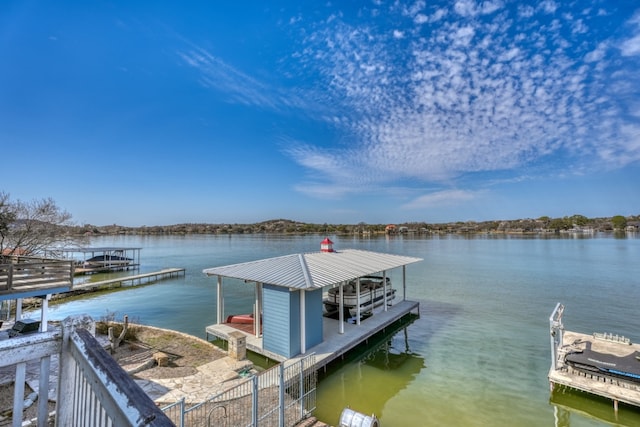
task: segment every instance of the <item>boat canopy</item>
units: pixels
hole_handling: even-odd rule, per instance
[[[220,276],[233,278],[295,289],[311,290],[316,289],[402,266],[421,261],[421,258],[352,249],[341,250],[341,251],[295,254],[206,269],[202,271],[209,276]]]

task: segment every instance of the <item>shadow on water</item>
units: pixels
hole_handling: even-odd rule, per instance
[[[421,301],[421,315],[428,315],[428,320],[412,314],[399,320],[382,332],[374,335],[351,351],[328,365],[327,369],[319,374],[318,399],[315,415],[326,422],[335,424],[344,408],[349,407],[364,414],[374,414],[379,417],[388,401],[396,396],[409,386],[420,374],[423,370],[428,368],[425,357],[416,350],[424,347],[431,337],[460,311],[452,304],[428,301]],[[415,327],[416,323],[420,324],[419,328]]]
[[[630,406],[620,403],[618,413],[614,411],[612,401],[605,398],[566,388],[552,392],[549,402],[554,409],[555,427],[570,427],[572,415],[582,418],[586,418],[616,426],[625,427],[640,426],[640,408]]]

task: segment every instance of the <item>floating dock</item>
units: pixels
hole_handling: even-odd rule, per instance
[[[627,338],[611,334],[601,334],[595,333],[590,335],[563,330],[562,316],[564,308],[563,304],[558,304],[550,317],[552,363],[548,377],[552,393],[558,386],[562,386],[596,395],[612,400],[616,412],[619,402],[640,408],[640,382],[632,374],[626,378],[609,374],[604,370],[598,371],[580,370],[568,364],[566,358],[567,354],[574,352],[580,353],[586,349],[593,350],[594,354],[607,355],[617,358],[631,358],[633,354],[640,355],[640,345],[634,344]],[[609,373],[616,368],[616,363],[609,363],[593,359],[597,363],[610,365]],[[636,356],[637,361],[640,366],[640,359]]]
[[[319,370],[338,358],[342,358],[345,354],[377,333],[383,331],[395,322],[412,313],[419,315],[419,302],[405,300],[388,307],[387,312],[381,308],[374,310],[374,315],[362,320],[360,325],[344,322],[344,333],[339,333],[339,320],[323,317],[323,342],[309,349],[303,354],[291,358],[287,358],[264,349],[262,343],[262,339],[250,333],[246,333],[246,348],[251,351],[287,365],[295,363],[300,359],[310,354],[315,354],[316,361],[315,369]],[[225,323],[211,325],[206,328],[207,340],[211,336],[228,341],[231,333],[238,332],[238,328]]]

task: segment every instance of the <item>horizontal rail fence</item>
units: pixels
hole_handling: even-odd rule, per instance
[[[186,408],[183,401],[164,407],[163,410],[175,424],[181,427],[221,427],[225,426],[244,427],[292,427],[315,411],[316,399],[317,372],[315,368],[315,355],[310,355],[287,367],[281,364],[263,372],[201,403]]]
[[[67,286],[71,286],[73,279],[73,273],[74,269],[72,261],[50,261],[46,262],[40,262],[0,264],[0,293],[9,293],[17,291],[36,289],[47,289]]]
[[[15,366],[13,416],[12,425],[16,427],[21,426],[25,402],[25,388],[27,365],[38,365],[39,388],[37,400],[37,426],[50,425],[48,409],[49,386],[53,370],[53,362],[58,361],[57,399],[55,413],[55,424],[61,426],[111,427],[116,426],[148,426],[161,427],[175,426],[135,382],[102,347],[93,335],[94,324],[89,316],[81,316],[65,319],[60,330],[39,333],[0,341],[0,367],[7,369]]]

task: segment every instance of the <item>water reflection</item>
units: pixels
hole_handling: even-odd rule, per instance
[[[600,422],[622,427],[631,427],[640,425],[640,408],[634,408],[620,403],[618,412],[614,411],[612,400],[574,390],[561,388],[551,393],[550,402],[554,410],[555,427],[571,427],[571,416],[576,415],[578,420],[585,418]]]
[[[384,332],[375,335],[346,355],[345,359],[331,364],[327,372],[321,376],[318,392],[320,405],[317,411],[318,417],[328,422],[338,421],[339,411],[348,406],[359,412],[368,414],[377,413],[384,407],[387,401],[394,397],[402,390],[406,388],[426,365],[424,358],[411,350],[408,329],[411,324],[416,320],[418,316],[410,316],[405,320],[397,322]],[[322,413],[331,407],[333,413]]]

